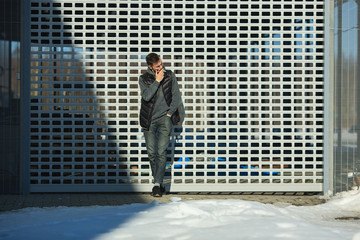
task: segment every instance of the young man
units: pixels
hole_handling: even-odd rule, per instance
[[[182,101],[178,85],[175,74],[169,70],[165,70],[160,56],[155,53],[151,53],[147,55],[146,60],[148,67],[147,72],[139,77],[139,83],[142,97],[140,115],[140,124],[144,131],[145,140],[153,178],[154,180],[154,186],[152,190],[152,195],[156,197],[161,197],[165,190],[163,183],[166,163],[166,152],[169,144],[172,127],[179,120],[174,120],[178,114],[177,108],[179,107]]]

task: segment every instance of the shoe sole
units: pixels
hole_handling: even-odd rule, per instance
[[[151,196],[156,197],[162,197],[162,194],[156,193],[158,194],[151,193]]]

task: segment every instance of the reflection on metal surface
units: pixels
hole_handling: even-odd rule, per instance
[[[360,91],[360,79],[359,66],[360,60],[359,39],[359,24],[360,14],[359,1],[335,1],[335,24],[334,29],[335,39],[334,43],[335,51],[335,96],[334,101],[335,105],[334,124],[334,192],[338,192],[352,189],[354,187],[359,188],[360,156],[359,157],[360,138],[360,132],[359,128],[360,124],[360,99],[359,95]]]
[[[20,10],[20,0],[0,0],[1,11],[0,18],[0,194],[19,193],[20,165],[20,81],[16,73],[20,72],[20,18],[19,14]]]

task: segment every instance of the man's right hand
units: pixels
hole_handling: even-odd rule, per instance
[[[160,71],[155,73],[156,77],[156,81],[159,82],[161,82],[164,78],[164,73],[162,68]]]

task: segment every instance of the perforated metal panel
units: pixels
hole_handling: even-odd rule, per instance
[[[166,181],[173,191],[321,191],[323,179],[323,28],[324,2],[319,0],[267,1],[167,1],[31,0],[31,17],[29,24],[31,31],[31,94],[29,114],[31,119],[29,164],[30,168],[30,191],[149,191],[153,185],[144,140],[138,120],[140,101],[138,78],[146,69],[145,56],[150,52],[158,52],[167,68],[175,72],[182,94],[186,115],[183,125],[175,128],[168,154]]]

